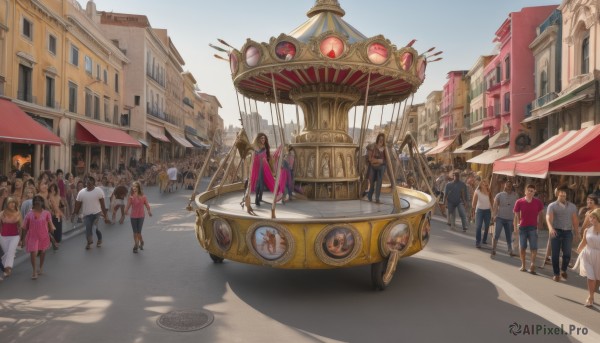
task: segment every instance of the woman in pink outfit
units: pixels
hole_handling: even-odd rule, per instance
[[[271,168],[271,161],[270,148],[267,136],[263,133],[259,133],[254,142],[255,154],[252,163],[252,168],[250,184],[250,191],[256,193],[255,204],[259,207],[262,200],[263,191],[266,188],[273,193],[275,182]]]
[[[140,250],[144,250],[144,243],[141,232],[145,216],[144,206],[146,208],[149,216],[152,216],[151,209],[146,197],[143,193],[141,183],[137,181],[132,183],[130,193],[125,210],[125,215],[129,214],[129,210],[131,207],[131,213],[130,217],[134,240],[134,244],[133,253],[137,253],[139,248]]]
[[[54,228],[50,212],[44,209],[44,198],[39,195],[34,196],[32,201],[33,205],[32,209],[26,216],[23,224],[23,228],[26,233],[25,243],[26,251],[30,253],[31,264],[33,269],[32,277],[33,281],[39,277],[37,276],[42,274],[45,257],[45,250],[49,248],[50,242],[49,233],[53,232]],[[36,268],[36,257],[39,253],[40,258],[39,269]]]
[[[4,276],[9,277],[12,272],[16,250],[19,243],[22,220],[21,214],[18,208],[16,199],[10,196],[6,201],[6,205],[0,214],[0,244],[4,253],[1,258],[1,261],[4,266]]]

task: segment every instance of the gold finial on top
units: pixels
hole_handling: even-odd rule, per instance
[[[324,12],[332,12],[337,15],[341,17],[345,16],[345,11],[341,7],[337,0],[316,0],[315,5],[306,13],[309,18],[319,13]]]

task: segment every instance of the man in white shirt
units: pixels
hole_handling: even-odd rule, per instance
[[[81,208],[86,230],[87,244],[85,248],[89,250],[93,242],[93,227],[96,226],[97,243],[97,247],[102,246],[102,234],[98,226],[98,217],[101,212],[105,219],[105,223],[110,223],[104,201],[104,192],[99,187],[95,187],[96,180],[91,176],[87,176],[87,187],[82,189],[77,195],[73,215],[76,215]]]
[[[178,171],[174,163],[171,163],[171,167],[167,170],[167,173],[169,180],[168,186],[169,192],[172,192],[174,187],[177,183],[177,177]]]

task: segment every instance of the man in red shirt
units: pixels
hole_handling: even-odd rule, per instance
[[[526,267],[526,251],[528,243],[530,248],[531,256],[531,263],[529,273],[536,275],[535,268],[535,261],[537,253],[538,237],[538,230],[542,224],[542,213],[544,206],[541,200],[534,198],[535,188],[534,184],[527,184],[525,192],[525,197],[518,199],[515,204],[514,209],[514,232],[519,235],[520,243],[520,252],[521,266],[520,271],[527,271]]]

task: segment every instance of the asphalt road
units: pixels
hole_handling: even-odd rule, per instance
[[[586,297],[585,280],[571,272],[568,282],[555,283],[551,279],[551,269],[548,265],[535,276],[518,271],[518,258],[506,256],[504,243],[493,261],[487,249],[475,249],[472,231],[465,234],[448,230],[445,224],[433,221],[431,241],[425,250],[412,257],[401,260],[391,285],[383,292],[372,290],[369,267],[329,270],[283,270],[229,262],[214,265],[207,254],[200,248],[194,234],[195,214],[185,210],[191,191],[160,195],[155,187],[146,190],[155,214],[144,223],[145,250],[137,254],[132,254],[133,240],[128,220],[122,225],[103,225],[104,246],[86,251],[84,235],[77,235],[65,241],[58,252],[49,251],[44,274],[34,281],[30,280],[31,268],[27,260],[17,265],[12,276],[0,283],[0,342],[333,342],[576,342],[600,342],[600,309],[586,309],[582,304]],[[212,324],[198,331],[178,332],[162,329],[156,322],[159,316],[173,310],[205,310],[215,315]]]

